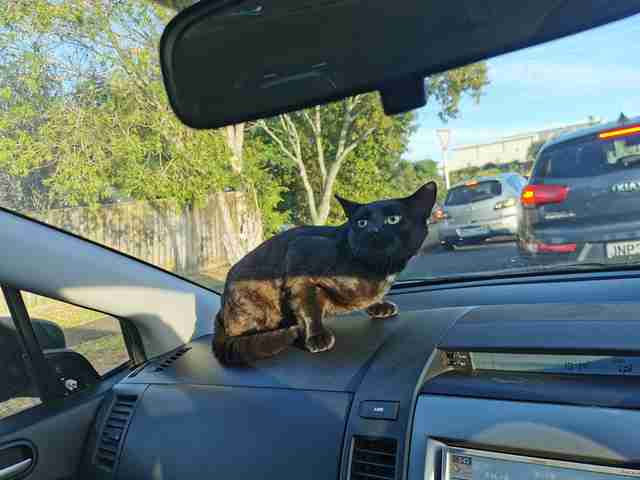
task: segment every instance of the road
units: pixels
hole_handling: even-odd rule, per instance
[[[426,254],[419,255],[413,258],[397,280],[404,280],[429,277],[455,276],[467,273],[476,273],[506,269],[523,266],[523,262],[519,257],[514,241],[505,243],[489,243],[484,245],[463,247],[454,251],[447,251],[438,246]]]

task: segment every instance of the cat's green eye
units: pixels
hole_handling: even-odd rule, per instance
[[[393,215],[386,217],[385,222],[385,223],[393,225],[399,223],[402,217],[399,215]]]
[[[366,219],[361,219],[357,221],[357,223],[358,227],[363,228],[367,226],[368,222]]]

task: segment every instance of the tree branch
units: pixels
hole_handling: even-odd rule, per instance
[[[344,149],[343,153],[343,157],[345,157],[352,151],[363,141],[375,131],[376,129],[377,128],[374,127],[370,128],[364,132],[358,137],[349,145]]]
[[[311,117],[304,111],[306,117],[312,128],[314,136],[314,142],[316,146],[318,164],[323,184],[326,182],[327,174],[322,134],[321,111],[319,106],[314,107],[314,117],[312,121]]]
[[[353,119],[351,113],[353,109],[355,104],[357,104],[357,97],[352,97],[344,101],[344,107],[342,123],[340,131],[336,153],[335,158],[337,159],[341,158],[344,150],[347,139],[347,134],[351,123]]]
[[[285,145],[281,138],[278,137],[275,132],[268,127],[265,121],[260,121],[258,124],[278,146],[283,153],[293,160],[297,167],[305,190],[313,223],[315,224],[319,223],[319,219],[316,204],[315,194],[308,177],[307,171],[301,156],[301,152],[298,148],[296,151],[297,155],[291,152]],[[287,120],[283,118],[286,115],[280,115],[280,121],[285,132],[288,136],[292,135],[287,124]],[[293,144],[293,139],[289,137],[289,143]]]
[[[363,141],[375,131],[375,126],[366,130],[351,143],[347,144],[348,133],[351,127],[354,117],[350,114],[359,101],[359,97],[355,97],[346,101],[345,109],[338,147],[337,151],[323,186],[322,196],[319,211],[320,220],[324,222],[328,216],[330,208],[330,204],[334,185],[344,159]]]
[[[225,135],[227,142],[227,144],[231,151],[231,166],[234,173],[239,174],[242,172],[243,166],[243,154],[244,132],[244,123],[237,124],[225,127]]]
[[[297,162],[296,156],[285,146],[283,142],[267,125],[265,121],[261,121],[255,124],[269,135],[269,136],[277,145],[284,154],[295,162]]]

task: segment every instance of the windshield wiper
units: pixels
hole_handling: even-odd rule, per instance
[[[475,272],[470,274],[466,273],[455,274],[448,276],[420,277],[405,279],[400,279],[394,283],[393,287],[406,287],[419,284],[458,283],[456,282],[474,281],[488,279],[494,279],[532,275],[585,272],[606,270],[610,271],[633,270],[640,268],[640,260],[632,262],[622,263],[590,262],[540,265],[534,265],[496,270]]]

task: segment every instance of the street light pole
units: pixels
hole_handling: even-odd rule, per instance
[[[449,174],[447,166],[448,156],[448,148],[450,140],[451,133],[450,129],[437,129],[436,133],[439,139],[442,150],[442,163],[443,173],[445,184],[446,191],[450,188]]]
[[[446,150],[443,150],[443,173],[445,181],[445,188],[448,190],[450,187],[449,174],[447,166],[448,154],[448,149],[444,149]]]

